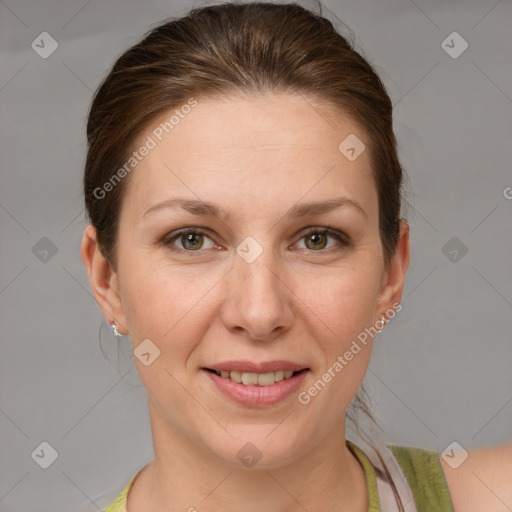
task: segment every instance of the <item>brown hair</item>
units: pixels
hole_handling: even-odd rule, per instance
[[[254,3],[246,4],[224,3],[193,9],[183,18],[167,20],[145,34],[144,38],[121,55],[94,95],[87,123],[88,150],[83,181],[86,207],[89,220],[96,229],[100,249],[115,271],[117,267],[116,249],[118,226],[124,190],[130,178],[130,172],[98,200],[97,192],[127,160],[134,149],[134,142],[156,118],[186,103],[189,99],[209,96],[226,97],[232,94],[296,93],[320,100],[328,106],[351,116],[363,128],[379,200],[379,229],[385,262],[389,263],[395,252],[399,236],[403,175],[392,125],[392,104],[383,84],[372,67],[334,27],[331,21],[296,4]],[[373,419],[372,414],[357,394],[354,403]]]

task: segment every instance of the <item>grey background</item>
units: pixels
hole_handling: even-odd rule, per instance
[[[2,322],[0,370],[0,511],[5,512],[34,511],[93,511],[105,508],[136,472],[153,457],[146,396],[135,369],[128,338],[121,338],[121,353],[92,295],[79,250],[85,222],[81,185],[86,146],[85,124],[92,93],[120,54],[163,18],[182,15],[200,2],[112,0],[68,1],[0,0],[0,39],[1,165],[0,214],[1,238],[0,307]],[[395,104],[395,126],[402,163],[412,182],[406,197],[415,209],[405,212],[411,227],[411,260],[401,310],[377,341],[366,380],[376,415],[391,442],[441,450],[454,440],[466,448],[496,444],[512,438],[512,199],[511,153],[512,99],[512,4],[508,1],[325,0],[325,16],[341,18],[356,34],[356,46],[376,67]],[[59,43],[56,52],[43,60],[30,45],[45,30]],[[41,469],[32,455],[44,440],[58,452],[58,459],[47,469]],[[470,45],[458,58],[452,58],[441,45],[456,30]],[[443,249],[453,236],[455,247],[468,249],[459,261],[451,261]]]

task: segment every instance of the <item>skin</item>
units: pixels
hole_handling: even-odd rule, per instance
[[[261,97],[250,101],[234,97],[222,102],[203,99],[189,115],[147,155],[132,176],[121,212],[117,273],[105,260],[97,244],[95,230],[89,225],[84,232],[81,252],[97,302],[108,321],[114,319],[121,333],[130,335],[134,349],[147,337],[160,349],[160,355],[149,367],[134,359],[147,393],[156,459],[144,467],[128,494],[128,512],[190,510],[195,504],[201,511],[236,510],[242,502],[246,511],[344,510],[367,511],[366,483],[362,469],[345,445],[345,412],[367,371],[373,338],[308,405],[299,404],[295,395],[279,404],[261,409],[247,409],[220,396],[198,368],[232,358],[255,360],[289,359],[306,364],[311,370],[301,390],[317,380],[365,327],[373,326],[381,314],[400,301],[409,260],[409,227],[403,220],[396,255],[386,267],[378,233],[377,193],[371,174],[367,150],[351,163],[336,148],[350,132],[366,143],[365,135],[349,117],[338,114],[312,99],[289,95]],[[496,446],[470,450],[467,460],[455,470],[441,459],[455,512],[512,511],[512,442]],[[144,211],[163,200],[179,196],[211,201],[233,211],[231,220],[203,217],[179,210],[163,210],[143,220]],[[360,203],[366,215],[349,206],[293,221],[283,217],[296,202],[326,200],[343,195]],[[350,245],[328,253],[307,245],[303,228],[329,226],[348,234]],[[201,253],[188,254],[178,238],[171,242],[185,252],[173,252],[161,242],[165,235],[188,226],[206,228],[211,232],[195,241]],[[255,238],[264,252],[250,264],[235,254],[236,247],[247,235]],[[263,455],[258,464],[248,470],[235,455],[250,440]],[[335,248],[338,242],[330,236],[323,243]],[[142,134],[136,148],[146,141]]]
[[[248,512],[309,510],[367,511],[365,473],[345,444],[345,412],[361,384],[369,363],[373,338],[308,405],[300,404],[295,394],[276,405],[260,408],[244,407],[222,396],[200,368],[231,359],[258,361],[288,359],[311,368],[300,390],[305,391],[349,348],[353,340],[401,300],[409,258],[409,226],[402,220],[398,248],[390,264],[385,266],[378,228],[378,199],[367,150],[351,162],[337,149],[340,142],[353,133],[368,146],[366,135],[349,116],[335,115],[325,104],[293,95],[254,98],[198,99],[198,105],[138,165],[127,188],[120,219],[118,265],[116,273],[100,253],[93,226],[85,228],[81,251],[94,295],[107,321],[114,320],[121,334],[129,334],[134,349],[148,337],[161,353],[148,367],[134,357],[139,375],[147,392],[155,455],[136,480],[128,496],[128,512],[189,510],[193,506],[202,512],[243,509]],[[151,206],[177,196],[213,202],[232,212],[230,219],[218,219],[177,209],[163,209],[143,217]],[[290,221],[284,215],[297,203],[328,200],[344,195],[360,204],[365,213],[348,206]],[[305,228],[329,226],[347,235],[351,243],[344,248],[330,235],[316,243],[304,234]],[[178,253],[162,242],[166,236],[186,227],[203,228],[207,233],[187,247],[179,236],[172,242]],[[248,263],[235,252],[238,245],[250,235],[264,250],[254,262]],[[249,441],[263,454],[258,464],[248,470],[236,454]],[[143,144],[151,129],[140,136],[137,147]]]
[[[455,512],[476,512],[484,510],[489,510],[493,512],[510,512],[512,508],[512,440],[498,445],[468,450],[468,457],[459,467],[453,468],[441,457],[441,463],[450,491],[451,497]]]

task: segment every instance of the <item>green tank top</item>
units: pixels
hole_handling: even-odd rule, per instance
[[[439,458],[439,453],[421,448],[389,445],[388,446],[403,472],[411,489],[418,512],[454,512],[448,487]],[[357,458],[363,467],[368,491],[368,512],[382,512],[378,492],[376,477],[372,463],[366,455],[357,445],[347,440],[346,445]],[[117,497],[104,512],[127,512],[126,507],[128,493],[141,469],[130,481]]]

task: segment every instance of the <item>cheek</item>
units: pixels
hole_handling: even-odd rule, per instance
[[[191,350],[190,344],[197,339],[204,328],[208,305],[208,292],[221,277],[222,273],[217,277],[215,272],[187,271],[168,264],[154,264],[147,258],[140,258],[138,262],[125,266],[125,275],[123,281],[123,306],[135,348],[142,340],[148,338],[156,344],[163,353],[172,345],[173,356],[178,356],[181,351],[185,352]]]
[[[323,395],[317,406],[326,401],[335,405],[331,414],[336,415],[352,401],[365,375],[370,360],[373,338],[369,329],[374,323],[374,309],[377,291],[376,283],[379,275],[368,265],[360,268],[353,266],[349,270],[343,269],[320,281],[324,286],[308,287],[307,279],[302,285],[302,293],[309,297],[306,302],[311,310],[308,314],[310,328],[314,326],[311,331],[311,336],[317,341],[321,356],[322,364],[317,376],[321,380],[311,392]],[[324,394],[324,384],[327,389]]]
[[[335,340],[334,344],[338,349],[342,349],[345,341],[354,336],[374,323],[374,309],[378,291],[376,285],[378,277],[371,267],[367,266],[360,269],[353,267],[345,269],[338,269],[321,278],[304,279],[299,286],[297,296],[306,298],[304,300],[310,310],[309,316],[316,319],[315,323],[324,330],[328,339]]]

